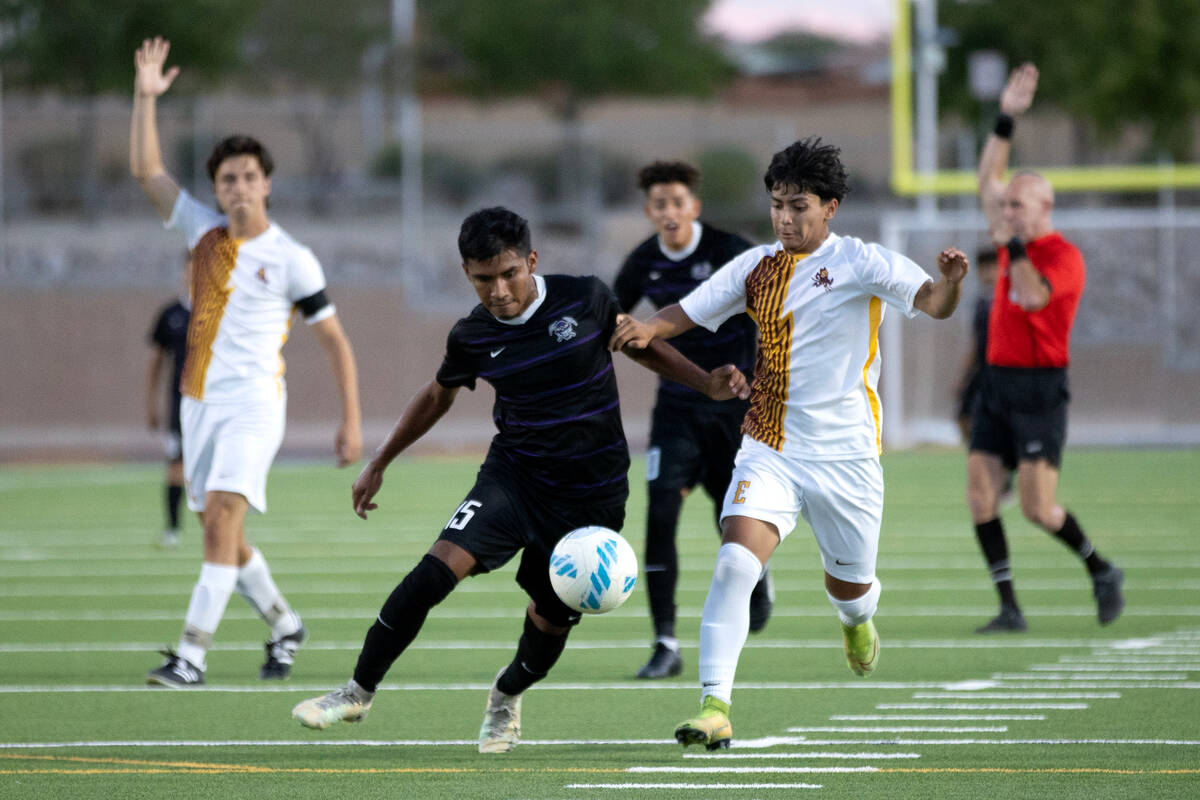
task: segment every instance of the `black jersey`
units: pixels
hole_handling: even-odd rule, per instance
[[[629,311],[644,297],[659,309],[677,302],[727,262],[753,245],[739,236],[702,224],[699,244],[693,253],[677,261],[668,258],[661,248],[657,234],[642,242],[627,258],[615,280],[614,290],[622,309]],[[756,325],[746,313],[740,313],[727,320],[715,333],[698,326],[669,340],[683,355],[707,371],[729,363],[735,364],[750,380],[755,357]],[[698,407],[707,410],[725,410],[743,415],[747,407],[744,401],[715,401],[684,385],[661,378],[657,401],[659,405]]]
[[[502,323],[481,305],[455,324],[448,337],[446,354],[435,379],[443,386],[474,388],[479,377],[495,388],[493,419],[498,431],[491,444],[485,465],[515,472],[524,486],[572,504],[610,505],[623,502],[628,494],[629,453],[621,421],[616,380],[608,344],[619,308],[613,292],[597,278],[550,275],[544,278],[545,293],[531,317],[521,324]]]
[[[173,365],[172,379],[168,388],[173,420],[177,419],[180,400],[180,383],[186,352],[186,341],[190,310],[177,300],[162,308],[151,330],[149,338],[151,345],[164,351],[171,356]]]

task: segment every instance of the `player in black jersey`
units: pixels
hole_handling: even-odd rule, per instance
[[[619,530],[623,525],[629,459],[608,343],[621,312],[611,291],[598,278],[534,274],[537,262],[526,220],[503,207],[478,211],[464,220],[458,242],[465,272],[481,302],[452,328],[438,375],[410,401],[395,428],[356,480],[351,494],[355,511],[365,520],[391,461],[432,427],[450,407],[458,390],[481,378],[495,388],[493,416],[497,431],[474,484],[426,555],[390,595],[367,635],[352,678],[344,687],[296,705],[292,715],[307,727],[324,728],[337,721],[359,721],[367,714],[381,678],[418,633],[430,609],[444,599],[464,577],[495,570],[523,550],[516,580],[531,598],[514,659],[498,673],[490,691],[479,743],[480,752],[508,752],[519,741],[521,693],[546,675],[562,653],[569,631],[581,618],[555,595],[549,580],[549,554],[559,539],[572,529],[595,524]],[[645,353],[630,352],[641,364],[716,398],[747,397],[745,376],[730,364],[706,372],[669,347]]]
[[[714,531],[720,536],[719,513],[741,439],[740,427],[749,403],[739,399],[716,401],[665,377],[659,383],[646,460],[648,495],[644,565],[655,640],[650,660],[636,673],[638,678],[663,678],[680,674],[683,665],[675,632],[675,592],[678,574],[676,534],[683,499],[699,483],[714,501]],[[699,170],[687,163],[657,161],[639,171],[639,185],[646,196],[644,212],[657,231],[629,254],[615,280],[614,291],[623,310],[630,311],[644,297],[658,310],[679,301],[723,264],[751,247],[747,240],[698,221],[701,204],[695,192],[700,178]],[[716,333],[697,327],[671,340],[683,355],[705,369],[733,362],[749,379],[755,358],[756,326],[744,312],[725,322]],[[757,632],[764,628],[774,599],[769,575],[765,571],[751,598],[750,631]]]
[[[148,428],[153,431],[164,430],[164,451],[167,461],[165,487],[165,509],[167,526],[162,533],[161,546],[173,549],[180,542],[179,509],[184,487],[181,439],[180,406],[181,400],[180,383],[186,352],[186,341],[190,310],[184,299],[178,298],[161,309],[149,334],[152,351],[147,374],[146,401],[146,416]],[[190,282],[190,252],[184,250],[184,286]],[[165,390],[167,416],[164,428],[163,409],[164,397],[163,380],[170,363],[170,381]]]

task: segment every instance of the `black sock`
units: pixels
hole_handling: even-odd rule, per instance
[[[1017,608],[1006,541],[1002,524],[998,517],[975,526],[975,534],[983,553],[1002,605]]]
[[[1094,575],[1109,569],[1111,565],[1099,556],[1071,513],[1067,511],[1062,529],[1051,534],[1061,541],[1078,555],[1084,562],[1090,574]]]
[[[448,565],[427,553],[418,564],[393,591],[383,606],[375,622],[368,631],[353,676],[355,681],[367,691],[374,691],[392,664],[416,636],[423,624],[430,609],[447,597],[457,584],[457,578]]]
[[[678,576],[678,560],[676,544],[676,534],[679,515],[683,499],[678,489],[651,489],[648,498],[647,527],[645,549],[645,573],[648,599],[656,637],[674,638],[676,613],[675,594]]]
[[[529,686],[545,677],[561,655],[565,647],[568,634],[554,635],[540,631],[527,613],[525,619],[523,634],[520,638],[514,659],[497,680],[497,689],[507,695],[517,695],[525,691]]]
[[[167,486],[166,499],[166,508],[167,512],[169,529],[173,530],[177,530],[179,526],[179,509],[184,487],[172,484]]]

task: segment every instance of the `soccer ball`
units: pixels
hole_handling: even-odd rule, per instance
[[[637,558],[631,546],[620,534],[610,529],[598,526],[589,526],[571,531],[558,542],[552,553],[549,567],[551,584],[559,598],[569,607],[582,613],[597,614],[608,612],[618,607],[628,598],[636,583],[639,566]]]

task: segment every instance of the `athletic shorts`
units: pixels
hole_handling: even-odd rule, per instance
[[[1066,440],[1068,391],[1067,370],[1060,368],[1012,368],[987,366],[984,371],[981,389],[972,416],[970,449],[998,455],[1007,469],[1015,469],[1020,461],[1044,459],[1057,468],[1061,463],[1062,451]]]
[[[646,478],[651,489],[677,490],[690,489],[700,482],[712,498],[719,501],[725,494],[741,439],[740,429],[742,418],[739,414],[702,411],[660,405],[654,409],[646,460]]]
[[[554,546],[566,533],[581,527],[597,525],[618,531],[623,527],[625,511],[624,504],[594,507],[573,505],[557,502],[551,497],[537,495],[522,486],[520,478],[496,468],[485,466],[478,474],[475,484],[446,524],[439,538],[454,543],[472,555],[477,562],[475,574],[491,571],[502,566],[523,550],[516,581],[533,601],[538,614],[556,625],[567,626],[577,624],[582,614],[564,605],[552,588],[549,577],[549,559]]]
[[[286,394],[264,396],[241,402],[207,403],[184,397],[181,407],[185,485],[189,510],[204,511],[206,492],[224,491],[243,495],[255,510],[265,513],[267,473],[284,437]]]
[[[790,458],[747,436],[737,456],[730,485],[725,497],[721,517],[743,516],[772,523],[778,530],[781,541],[794,529],[798,515],[802,515],[811,528],[820,551],[824,570],[835,578],[852,583],[870,583],[875,577],[884,492],[882,470],[878,458],[826,461]]]
[[[170,430],[163,434],[162,442],[164,455],[168,461],[179,461],[182,457],[182,440],[181,433],[174,430]]]

